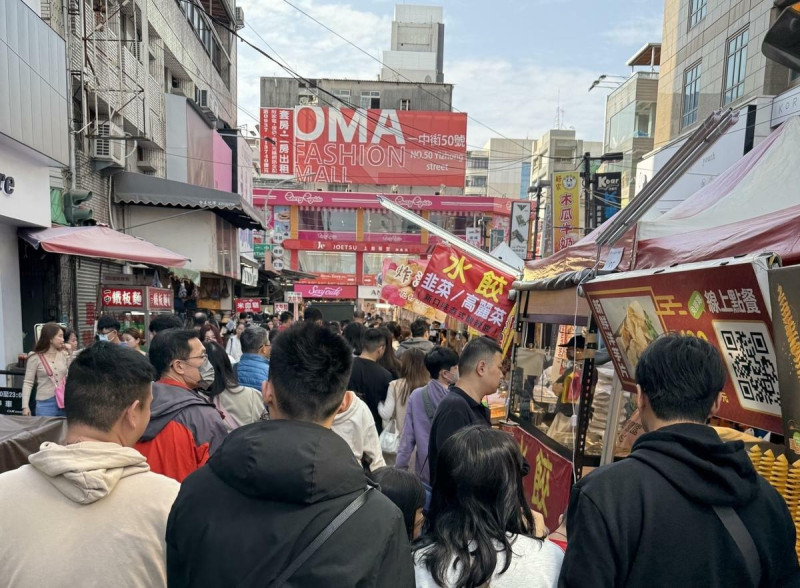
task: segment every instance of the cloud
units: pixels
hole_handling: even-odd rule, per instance
[[[454,84],[454,107],[470,115],[468,126],[468,142],[471,147],[481,147],[489,138],[498,136],[537,139],[554,125],[558,105],[563,111],[563,128],[577,128],[579,138],[602,141],[605,97],[602,93],[587,94],[587,89],[597,76],[597,71],[573,67],[555,67],[521,58],[517,59],[490,58],[466,59],[457,57],[445,60],[445,81]],[[240,32],[243,36],[275,57],[282,56],[294,70],[307,77],[375,79],[380,71],[380,64],[332,34],[280,0],[238,0],[237,5],[244,7],[246,28]],[[375,57],[381,58],[383,50],[390,49],[392,11],[391,5],[373,6],[379,13],[356,9],[349,5],[326,4],[318,0],[297,0],[298,6]],[[260,77],[289,75],[264,57],[239,43],[238,81],[239,105],[256,117],[260,104]],[[240,111],[238,123],[252,125],[257,122]],[[270,51],[255,32],[273,47]]]
[[[640,46],[647,42],[657,42],[661,40],[663,32],[663,20],[661,15],[654,16],[643,16],[637,17],[626,22],[622,22],[618,25],[610,29],[603,32],[602,36],[612,42],[619,45],[627,45]]]

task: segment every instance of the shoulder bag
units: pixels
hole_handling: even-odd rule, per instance
[[[50,380],[53,384],[55,388],[54,394],[58,409],[64,409],[64,393],[66,380],[66,376],[62,378],[60,382],[56,382],[55,376],[52,369],[43,353],[38,353],[39,359],[43,366]]]

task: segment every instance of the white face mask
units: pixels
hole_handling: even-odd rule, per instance
[[[197,384],[197,388],[204,390],[208,390],[214,382],[215,378],[215,371],[213,366],[209,360],[205,359],[204,363],[199,368],[199,373],[201,380]]]
[[[109,341],[109,338],[107,334],[98,334],[98,340],[101,341]]]

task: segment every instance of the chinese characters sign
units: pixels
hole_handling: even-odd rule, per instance
[[[295,175],[311,182],[365,184],[437,185],[463,188],[465,175],[467,115],[462,113],[369,109],[338,109],[313,106],[298,106],[293,110],[268,108],[262,109],[262,173]],[[282,139],[281,132],[282,117],[289,116],[288,158],[281,158]],[[291,161],[292,152],[297,160]],[[275,140],[274,145],[265,138]]]
[[[572,245],[579,240],[580,220],[580,172],[555,172],[553,176],[553,250],[556,252]]]
[[[499,271],[485,263],[471,257],[448,245],[440,244],[436,247],[419,284],[414,293],[420,301],[466,324],[484,335],[499,339],[509,322],[513,302],[507,298],[515,277]]]
[[[419,301],[416,296],[415,290],[421,282],[427,266],[428,261],[417,259],[410,259],[400,262],[388,258],[383,260],[382,275],[382,286],[380,298],[395,306],[411,311],[430,320],[434,320],[443,323],[446,318],[445,314]]]
[[[149,310],[173,310],[173,292],[171,289],[153,288],[147,288],[149,304]]]
[[[117,307],[137,309],[144,309],[143,288],[127,288],[109,287],[102,289],[101,296],[103,307]]]
[[[257,298],[248,298],[246,299],[235,299],[235,311],[238,313],[250,312],[255,313],[261,313],[261,300]]]
[[[261,173],[274,176],[292,177],[294,173],[294,109],[278,108],[261,108],[261,139],[260,143]]]
[[[674,270],[625,278],[594,280],[584,285],[594,315],[624,387],[631,391],[635,390],[635,371],[639,358],[647,346],[664,333],[675,332],[707,340],[720,351],[729,375],[724,388],[719,417],[743,424],[776,432],[781,432],[781,398],[770,316],[759,283],[756,266],[751,262],[740,262],[727,265],[684,270]]]

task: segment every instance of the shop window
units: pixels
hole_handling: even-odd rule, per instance
[[[451,233],[460,236],[466,236],[466,228],[478,226],[477,222],[480,216],[471,214],[465,215],[451,215],[433,211],[430,215],[430,221]]]
[[[701,64],[699,62],[689,68],[684,73],[683,95],[682,116],[682,127],[687,127],[697,122],[699,101],[700,89]]]
[[[726,105],[740,98],[744,93],[744,82],[746,74],[747,48],[749,37],[749,31],[745,30],[728,40],[727,45],[725,75],[725,86],[723,96],[723,105]]]
[[[311,273],[335,273],[356,275],[356,253],[305,251],[298,251],[299,271]]]
[[[299,230],[304,231],[322,231],[345,232],[356,232],[356,212],[353,210],[299,210]]]
[[[365,213],[365,233],[376,233],[380,234],[387,233],[414,234],[420,234],[421,229],[417,226],[396,214],[388,211],[366,210]]]

